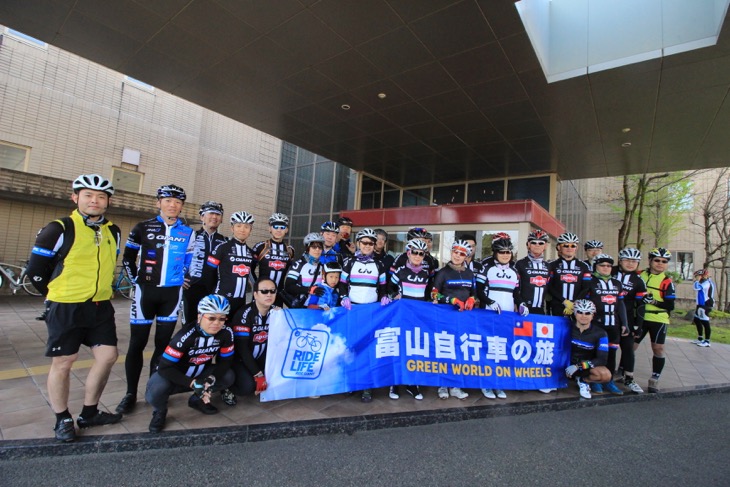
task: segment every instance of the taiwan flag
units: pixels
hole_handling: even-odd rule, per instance
[[[521,321],[523,322],[516,322],[514,328],[514,336],[519,336],[532,337],[533,333],[533,322]]]

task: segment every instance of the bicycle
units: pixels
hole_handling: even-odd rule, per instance
[[[313,335],[309,333],[302,335],[300,331],[295,332],[295,336],[299,336],[296,341],[296,346],[301,349],[308,345],[313,352],[317,352],[321,349],[322,345],[321,341],[319,340]]]
[[[21,266],[13,265],[5,263],[0,263],[0,289],[3,285],[6,279],[14,296],[19,289],[23,289],[27,294],[34,296],[41,296],[41,293],[36,290],[32,283],[30,278],[27,273],[28,260],[24,261],[20,261],[25,265]]]
[[[116,293],[120,293],[124,298],[132,300],[134,296],[135,285],[132,281],[128,276],[123,266],[117,266],[117,276],[114,281],[112,289]]]

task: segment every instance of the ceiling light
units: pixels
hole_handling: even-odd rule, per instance
[[[341,107],[341,109],[346,111],[351,109],[350,105],[346,104],[342,104]]]
[[[631,128],[627,127],[622,129],[622,133],[629,133],[631,130]]]
[[[378,95],[377,95],[379,99],[384,99],[388,96],[386,94],[381,92],[382,93],[378,93]]]
[[[621,144],[622,147],[627,148],[631,146],[632,145],[631,142],[625,142]]]

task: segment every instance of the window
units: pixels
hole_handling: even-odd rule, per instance
[[[414,206],[429,206],[431,202],[431,187],[425,187],[423,188],[416,188],[408,190],[403,190],[403,200],[402,205],[403,207]]]
[[[504,201],[504,181],[498,181],[475,183],[470,183],[468,186],[468,194],[467,203],[479,203],[497,201]]]
[[[399,207],[400,203],[400,189],[398,188],[384,183],[383,200],[383,208],[395,208]]]
[[[114,167],[116,168],[112,168],[112,183],[115,189],[137,193],[141,193],[141,189],[143,174],[141,173],[127,170]]]
[[[18,145],[3,141],[0,141],[0,168],[9,169],[19,171],[27,171],[27,165],[29,157],[30,149],[29,147]]]
[[[683,251],[676,251],[676,259],[672,259],[670,262],[670,270],[678,273],[682,280],[692,280],[693,278],[694,267],[693,256],[693,252]]]
[[[8,36],[24,44],[41,49],[47,50],[48,44],[42,41],[12,29],[6,27],[5,31]]]
[[[367,176],[363,174],[362,178],[361,189],[361,201],[360,205],[361,209],[372,209],[381,208],[382,190],[383,183]]]
[[[461,204],[465,202],[465,185],[437,186],[433,188],[433,203],[437,205],[456,204]]]
[[[508,180],[507,200],[515,200],[532,199],[545,209],[549,209],[550,181],[550,176]]]

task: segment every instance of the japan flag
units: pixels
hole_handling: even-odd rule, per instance
[[[553,323],[537,323],[536,330],[536,334],[537,338],[547,338],[552,339],[554,335],[553,334]]]

